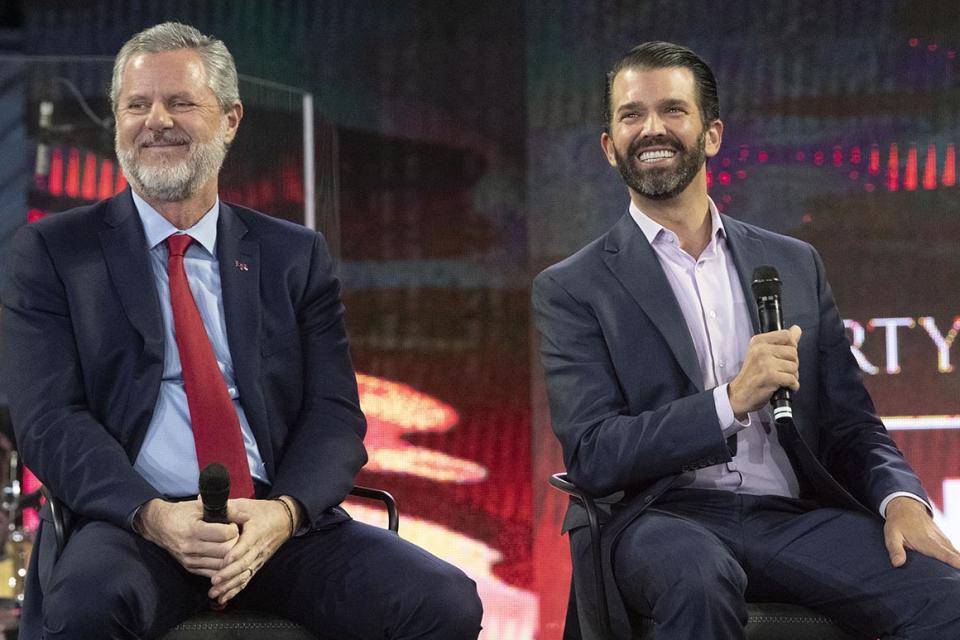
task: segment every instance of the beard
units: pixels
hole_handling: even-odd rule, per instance
[[[211,142],[191,141],[184,133],[173,130],[166,130],[141,135],[128,147],[123,147],[120,142],[118,128],[115,135],[115,149],[119,164],[127,180],[142,196],[164,202],[178,202],[186,200],[193,196],[212,178],[218,174],[226,155],[228,147],[224,139],[227,129],[225,118]],[[164,159],[148,164],[143,163],[141,156],[144,143],[148,141],[159,143],[184,143],[189,145],[186,157],[179,161],[172,162]]]
[[[622,178],[628,187],[643,197],[653,200],[664,200],[672,198],[681,193],[692,181],[706,161],[705,146],[705,129],[698,136],[693,146],[688,148],[675,138],[664,136],[653,138],[638,138],[629,145],[625,158],[614,145],[614,153],[618,169]],[[652,147],[667,147],[676,150],[677,165],[673,168],[667,167],[644,167],[638,156],[645,149]]]

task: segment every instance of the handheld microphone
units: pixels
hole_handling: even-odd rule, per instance
[[[227,523],[227,501],[230,491],[230,479],[228,470],[222,465],[218,463],[210,463],[202,470],[199,477],[199,490],[203,506],[203,521],[214,523]]]
[[[761,266],[754,269],[751,288],[757,303],[760,333],[783,330],[783,324],[781,302],[781,293],[782,285],[777,270],[771,266]],[[790,389],[780,388],[773,395],[771,399],[774,419],[778,425],[793,420]]]

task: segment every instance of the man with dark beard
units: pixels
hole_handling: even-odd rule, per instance
[[[626,155],[621,154],[608,134],[603,143],[605,152],[614,154],[612,164],[616,167],[628,188],[646,198],[653,200],[667,200],[677,197],[694,179],[705,166],[706,158],[705,146],[706,136],[706,127],[689,147],[685,147],[679,140],[665,136],[639,137],[629,143]],[[645,162],[650,163],[650,167],[643,166],[644,161],[635,164],[627,159],[638,158],[643,149],[657,149],[659,144],[660,154],[656,157],[649,154]],[[656,166],[654,160],[670,158],[679,153],[679,157],[673,166]]]
[[[6,373],[12,415],[23,460],[68,509],[71,536],[58,557],[50,524],[43,522],[34,548],[20,638],[156,638],[190,615],[209,607],[240,606],[276,612],[326,637],[469,639],[479,634],[481,609],[474,584],[462,572],[380,528],[353,522],[340,506],[365,460],[364,423],[350,360],[337,281],[323,238],[309,230],[218,199],[218,172],[243,116],[234,61],[223,43],[183,24],[165,23],[134,35],[116,57],[110,95],[116,120],[116,152],[131,189],[97,204],[54,215],[17,232],[2,289]],[[204,523],[198,493],[199,468],[220,461],[232,476],[225,523]]]
[[[707,64],[688,48],[653,41],[630,50],[608,74],[603,151],[629,187],[630,209],[610,232],[536,278],[533,295],[554,430],[562,445],[569,479],[608,505],[603,531],[603,570],[615,638],[630,638],[630,617],[654,618],[657,640],[743,639],[747,600],[793,602],[821,611],[866,637],[885,635],[916,639],[960,638],[960,554],[933,523],[924,489],[878,419],[851,352],[818,255],[810,245],[721,216],[707,194],[706,161],[718,153],[723,133],[715,78]],[[563,528],[570,532],[576,596],[584,638],[599,638],[585,512],[572,503]],[[756,335],[756,308],[749,290],[752,273],[760,265],[774,265],[783,283],[785,329]],[[781,387],[792,391],[795,423],[775,425],[768,405],[772,394]]]

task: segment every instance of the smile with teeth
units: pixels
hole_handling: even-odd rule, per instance
[[[660,149],[658,150],[644,151],[639,154],[639,160],[642,162],[654,162],[665,159],[669,159],[676,155],[676,151],[667,149]]]

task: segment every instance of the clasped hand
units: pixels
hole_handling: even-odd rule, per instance
[[[137,517],[137,527],[143,537],[165,549],[190,573],[210,578],[212,584],[207,596],[224,606],[246,586],[253,576],[291,535],[289,518],[283,506],[272,500],[233,499],[228,501],[227,524],[203,522],[202,502],[198,500],[175,503],[157,499],[151,500],[142,507]]]

